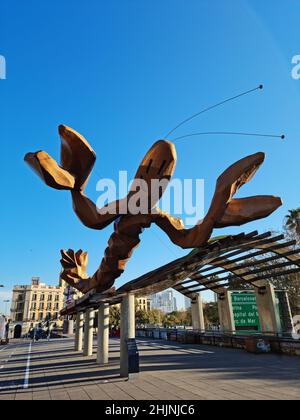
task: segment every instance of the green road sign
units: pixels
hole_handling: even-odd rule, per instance
[[[251,292],[231,292],[233,312],[235,323],[236,331],[242,332],[244,331],[248,333],[252,331],[253,332],[261,332],[261,329],[258,312],[255,293]]]

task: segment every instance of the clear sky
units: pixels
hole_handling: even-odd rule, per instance
[[[52,190],[44,185],[22,161],[26,152],[44,149],[57,159],[60,145],[56,127],[62,123],[68,125],[85,135],[97,153],[97,162],[87,188],[88,196],[97,200],[96,184],[100,177],[117,179],[119,170],[127,170],[132,177],[139,162],[148,148],[182,119],[209,105],[263,83],[264,90],[206,114],[181,129],[177,135],[199,131],[245,131],[287,134],[286,141],[253,138],[207,137],[188,139],[177,144],[178,161],[176,178],[205,178],[205,209],[209,206],[216,178],[227,166],[244,156],[259,151],[267,152],[266,163],[251,183],[240,191],[241,196],[256,194],[274,194],[283,197],[284,206],[269,218],[229,232],[273,229],[280,230],[287,210],[299,206],[300,81],[291,78],[292,56],[300,54],[299,27],[300,5],[298,0],[161,0],[87,0],[12,0],[1,3],[0,28],[0,55],[5,56],[7,64],[7,80],[0,80],[1,197],[1,282],[6,286],[0,293],[0,312],[3,308],[3,302],[13,285],[28,283],[32,276],[40,276],[45,283],[57,284],[60,269],[60,248],[86,249],[90,255],[89,274],[93,273],[99,265],[112,228],[97,232],[83,227],[72,211],[69,193]],[[172,245],[162,232],[153,227],[144,233],[142,241],[117,286],[185,253]]]

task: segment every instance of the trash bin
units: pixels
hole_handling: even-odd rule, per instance
[[[140,372],[139,361],[139,354],[137,346],[136,341],[135,339],[129,339],[127,340],[128,358],[128,373],[129,377],[134,376]]]

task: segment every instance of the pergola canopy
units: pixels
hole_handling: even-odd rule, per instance
[[[250,285],[258,288],[263,287],[265,280],[289,275],[300,272],[300,249],[295,246],[297,242],[285,240],[284,235],[275,235],[270,232],[259,234],[255,231],[248,234],[243,233],[235,236],[228,236],[212,239],[204,246],[191,252],[186,256],[171,262],[140,277],[127,283],[111,294],[106,293],[98,294],[93,290],[74,303],[63,310],[62,315],[72,314],[92,307],[96,307],[105,302],[111,305],[120,303],[124,295],[132,293],[139,297],[159,292],[169,288],[173,288],[187,297],[193,299],[197,298],[197,293],[209,290],[222,295],[233,282],[235,286],[240,285]]]

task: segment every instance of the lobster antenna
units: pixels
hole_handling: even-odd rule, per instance
[[[198,133],[194,133],[185,135],[178,137],[173,140],[175,143],[175,141],[190,137],[208,135],[227,135],[246,136],[257,137],[272,138],[276,138],[284,140],[286,136],[284,135],[275,135],[267,134],[255,133],[235,132],[200,132]]]
[[[204,109],[197,113],[187,118],[181,122],[168,133],[165,137],[166,139],[172,134],[180,127],[186,123],[190,121],[200,115],[211,110],[231,101],[232,101],[258,90],[262,90],[264,86],[263,85],[259,85],[259,86],[253,89],[249,90],[237,95],[222,101],[216,104]]]

